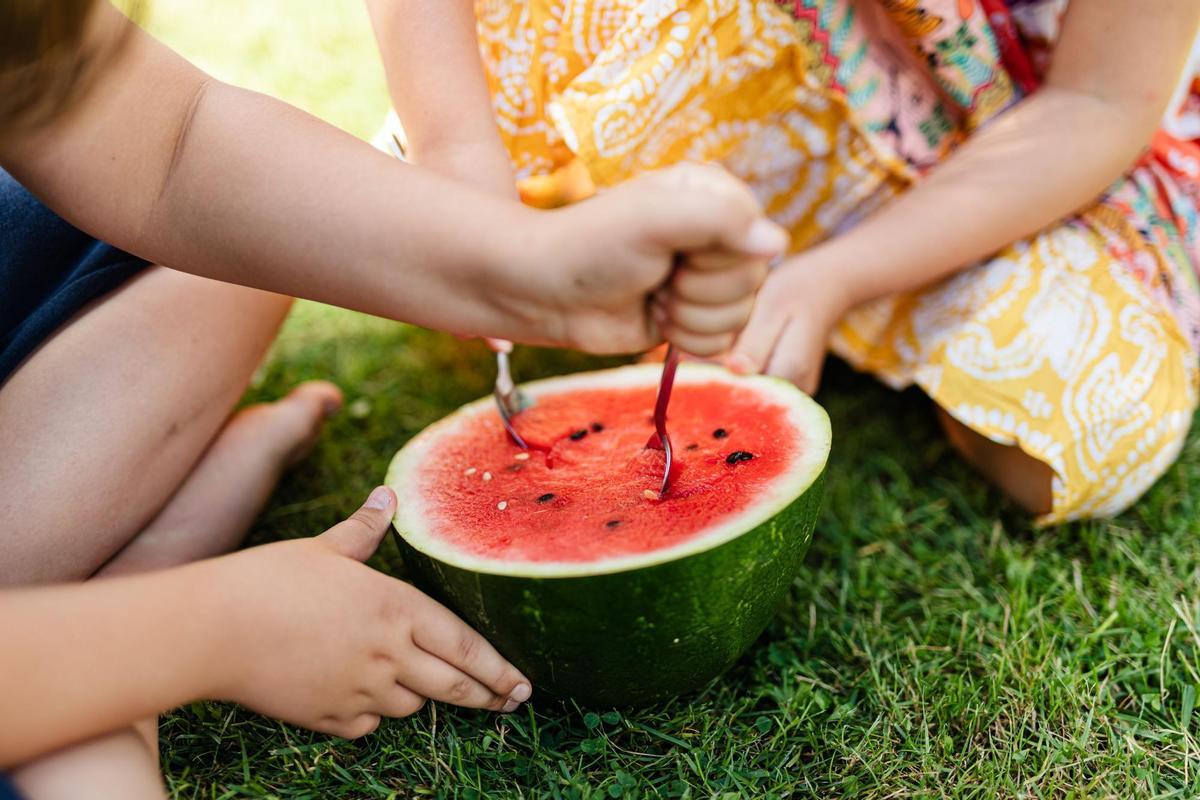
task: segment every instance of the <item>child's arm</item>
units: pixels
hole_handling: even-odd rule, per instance
[[[502,324],[486,294],[506,291],[495,283],[496,263],[514,258],[519,242],[504,229],[523,227],[512,204],[492,202],[424,171],[407,168],[361,142],[282,102],[216,81],[140,30],[134,30],[117,58],[75,108],[32,135],[0,145],[0,158],[15,176],[71,222],[109,242],[160,263],[223,280],[321,300],[385,316],[472,333]],[[107,3],[95,11],[104,26],[127,25]],[[97,24],[96,37],[109,34]]]
[[[444,175],[504,196],[517,197],[511,163],[497,131],[489,90],[480,59],[473,0],[366,0],[386,72],[391,99],[404,128],[410,160]]]
[[[506,712],[530,696],[529,682],[478,635],[454,615],[409,585],[363,566],[390,525],[396,498],[389,490],[378,490],[353,517],[316,538],[276,543],[176,569],[77,584],[0,592],[0,770],[125,725],[199,698],[234,700],[262,713],[320,731],[351,738],[371,732],[383,716],[404,716],[417,711],[426,698]]]
[[[201,275],[457,332],[610,352],[646,349],[658,339],[645,299],[667,280],[677,251],[715,246],[742,257],[717,269],[727,277],[728,302],[743,305],[758,283],[738,278],[761,274],[758,261],[781,245],[779,235],[756,241],[751,233],[762,212],[727,176],[720,191],[699,191],[680,204],[673,183],[690,181],[689,170],[676,170],[562,212],[539,212],[487,195],[396,160],[286,104],[215,81],[138,29],[133,31],[122,53],[74,109],[30,135],[0,140],[0,163],[68,220],[96,236],[153,261]],[[96,15],[108,28],[130,24],[105,5]],[[600,327],[579,324],[580,318],[605,323]]]
[[[937,281],[1089,204],[1129,167],[1156,130],[1200,23],[1200,4],[1157,0],[1092,0],[1069,4],[1052,68],[1042,89],[969,139],[922,182],[849,231],[797,256],[768,279],[758,306],[734,353],[734,365],[791,377],[803,386],[813,387],[829,331],[846,310],[860,303]]]

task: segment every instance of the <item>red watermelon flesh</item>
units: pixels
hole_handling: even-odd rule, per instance
[[[677,384],[671,403],[668,426],[676,455],[671,489],[659,499],[664,454],[646,447],[656,391],[651,387],[579,388],[543,396],[514,420],[518,431],[532,447],[524,452],[507,438],[494,409],[482,407],[449,435],[444,435],[418,478],[430,529],[454,548],[477,556],[516,562],[588,562],[616,556],[642,554],[679,545],[746,508],[794,463],[805,439],[790,419],[787,407],[761,392],[726,381]]]

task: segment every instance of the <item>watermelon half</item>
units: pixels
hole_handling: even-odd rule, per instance
[[[522,388],[536,402],[514,420],[531,449],[523,452],[505,436],[491,396],[470,404],[416,435],[393,459],[386,480],[401,499],[394,521],[401,550],[418,583],[459,613],[532,679],[536,690],[603,706],[644,704],[695,688],[727,669],[761,632],[798,570],[810,542],[830,443],[829,418],[818,404],[786,381],[764,377],[737,377],[718,367],[684,364],[679,371],[670,408],[669,428],[676,453],[673,486],[664,498],[657,497],[665,455],[646,448],[660,366],[640,365],[537,381]]]

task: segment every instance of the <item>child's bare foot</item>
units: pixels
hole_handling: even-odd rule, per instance
[[[223,443],[228,447],[227,438],[247,448],[262,447],[262,455],[269,460],[273,457],[283,469],[293,466],[309,454],[316,442],[326,420],[340,409],[343,401],[341,390],[329,381],[313,380],[298,384],[288,395],[277,401],[253,405],[240,410],[229,421],[202,461],[201,466]]]
[[[339,409],[343,398],[337,386],[323,380],[301,383],[281,400],[247,407],[234,414],[215,438],[194,469],[157,517],[97,574],[107,576],[164,568],[228,552],[239,544],[285,470],[297,463],[312,450],[326,419]]]

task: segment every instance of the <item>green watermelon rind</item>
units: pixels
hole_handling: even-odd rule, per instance
[[[801,567],[819,511],[825,463],[830,443],[828,417],[820,406],[790,384],[764,377],[737,378],[716,367],[684,364],[678,381],[730,380],[756,386],[787,402],[805,436],[804,475],[787,474],[787,491],[734,520],[715,527],[719,536],[704,535],[705,547],[671,548],[672,557],[623,559],[589,572],[569,563],[560,576],[514,564],[498,570],[494,563],[428,546],[431,539],[420,530],[421,516],[412,511],[409,475],[417,463],[409,449],[420,440],[435,441],[439,431],[452,431],[455,414],[428,429],[399,451],[386,479],[401,499],[394,523],[397,543],[416,582],[463,617],[533,681],[536,690],[596,707],[643,705],[695,689],[729,668],[761,633]],[[660,371],[654,365],[640,365],[584,375],[590,385],[643,383],[652,386]],[[535,393],[580,387],[581,375],[530,383],[524,388]],[[463,407],[470,414],[490,398]]]

